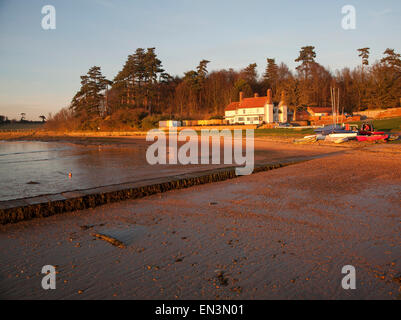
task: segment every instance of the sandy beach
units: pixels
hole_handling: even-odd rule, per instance
[[[401,300],[401,45],[398,34],[401,27],[401,1],[208,1],[131,1],[87,0],[77,5],[71,1],[0,1],[0,84],[0,301],[27,300],[102,300],[130,300],[130,311],[139,319],[211,318],[215,316],[256,319],[271,314],[270,300],[281,315],[292,308],[300,316],[299,300],[366,300]],[[296,308],[280,307],[281,301],[296,302]],[[307,316],[317,312],[308,307]]]
[[[369,145],[361,149],[323,146],[300,146],[264,141],[256,148],[263,160],[316,154],[322,156],[313,160],[283,168],[226,181],[151,196],[146,198],[115,203],[88,210],[73,212],[0,227],[1,264],[0,269],[0,298],[5,299],[401,299],[401,150],[399,145]],[[57,266],[57,289],[46,291],[41,288],[41,268],[48,264]],[[357,289],[348,291],[341,288],[341,270],[346,264],[356,267]],[[98,233],[122,241],[124,248],[119,248],[95,236]]]

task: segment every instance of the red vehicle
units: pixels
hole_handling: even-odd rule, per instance
[[[364,123],[362,126],[360,131],[359,132],[360,135],[365,136],[372,136],[383,135],[386,133],[384,132],[375,131],[374,128],[373,123]],[[372,140],[376,140],[378,139],[374,139]]]

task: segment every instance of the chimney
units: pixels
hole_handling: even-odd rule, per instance
[[[273,105],[272,98],[272,91],[273,90],[269,89],[267,91],[267,104],[271,105],[272,103]]]
[[[241,90],[239,97],[239,102],[242,102],[243,100],[243,93]]]
[[[285,93],[283,90],[281,94],[281,99],[280,103],[281,105],[285,105],[287,104],[286,99]]]
[[[260,96],[259,95],[258,93],[254,93],[254,97],[256,98]]]

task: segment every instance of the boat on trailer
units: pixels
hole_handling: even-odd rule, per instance
[[[352,139],[356,137],[357,137],[358,133],[357,132],[343,131],[345,132],[337,133],[332,133],[328,135],[328,137],[336,139],[345,138]]]
[[[356,137],[359,142],[369,141],[373,141],[386,140],[389,138],[389,135],[373,135],[369,136],[363,135],[361,135]]]
[[[361,130],[360,129],[359,134],[365,136],[380,135],[384,135],[385,133],[386,132],[373,131],[369,131]]]

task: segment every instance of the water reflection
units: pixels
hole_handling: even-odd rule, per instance
[[[96,187],[174,175],[220,167],[224,167],[226,165],[162,165],[150,166],[146,160],[146,150],[151,143],[140,139],[124,144],[114,144],[86,145],[57,142],[40,142],[34,141],[0,142],[0,201],[14,199],[92,188]],[[259,143],[255,141],[255,162],[266,162],[318,153],[290,146]],[[221,159],[220,163],[224,163],[224,153],[221,148]],[[211,164],[211,151],[212,147],[210,144],[209,160]],[[202,155],[199,150],[199,164]]]
[[[163,165],[151,166],[147,164],[146,157],[147,143],[141,143],[126,146],[116,145],[78,145],[56,142],[31,142],[20,141],[16,142],[0,142],[0,200],[7,200],[62,192],[135,181],[189,172],[197,168],[204,170],[212,167],[191,165],[187,166],[173,165]]]

